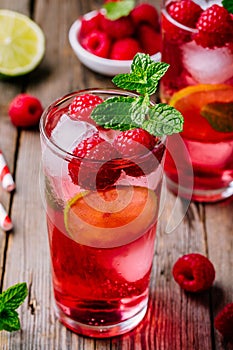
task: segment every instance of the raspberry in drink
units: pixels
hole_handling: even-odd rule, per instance
[[[233,171],[233,63],[233,53],[232,49],[233,41],[233,23],[232,18],[226,9],[216,3],[204,9],[191,0],[167,1],[162,12],[163,48],[162,59],[171,65],[168,71],[161,81],[161,98],[164,102],[168,102],[182,113],[184,120],[184,126],[183,131],[180,135],[183,141],[183,146],[180,146],[180,157],[179,161],[174,161],[173,153],[178,149],[176,135],[168,138],[168,150],[165,165],[168,186],[172,191],[185,197],[189,196],[198,201],[217,201],[232,195]],[[178,178],[182,179],[184,189],[179,187]],[[188,152],[189,156],[182,156]],[[193,167],[193,173],[189,170]],[[185,186],[188,182],[190,186]]]

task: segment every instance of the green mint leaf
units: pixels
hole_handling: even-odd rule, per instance
[[[146,72],[147,74],[147,93],[151,95],[156,92],[159,81],[164,75],[167,71],[169,67],[169,64],[162,62],[155,62],[149,66]]]
[[[134,97],[126,97],[122,96],[109,99],[98,105],[93,110],[91,116],[98,124],[106,128],[110,128],[122,131],[138,127],[146,130],[151,134],[156,136],[171,135],[171,134],[181,132],[183,127],[183,116],[174,108],[165,104],[152,105],[150,101],[150,97],[156,90],[160,79],[166,72],[169,66],[167,63],[153,61],[148,54],[139,53],[134,56],[131,67],[130,73],[116,75],[113,79],[113,83],[121,89],[135,91],[139,94]]]
[[[8,309],[4,310],[0,313],[0,330],[5,330],[10,332],[19,330],[20,328],[20,322],[18,314],[15,310],[11,310]]]
[[[119,74],[114,77],[113,80],[112,80],[115,85],[122,89],[127,90],[135,91],[142,94],[145,94],[147,90],[147,84],[146,77],[137,75],[138,74],[130,73],[122,73],[124,74]]]
[[[91,118],[99,125],[108,128],[120,130],[124,131],[136,126],[135,123],[132,123],[131,114],[131,108],[132,104],[136,99],[133,97],[117,96],[119,97],[114,97],[108,99],[102,103],[97,105],[93,110],[91,114]]]
[[[233,4],[232,0],[222,0],[222,4],[224,8],[228,10],[229,13],[233,14]]]
[[[19,283],[15,285],[10,287],[5,291],[1,294],[0,302],[1,306],[0,305],[0,310],[14,310],[16,309],[22,304],[28,293],[27,287],[26,283]]]
[[[149,132],[151,134],[155,136],[171,135],[172,134],[181,132],[183,127],[183,118],[180,112],[175,109],[175,108],[168,105],[160,103],[153,106],[149,111],[149,118],[143,122],[142,128]]]
[[[103,5],[106,11],[106,17],[111,20],[116,20],[121,17],[126,16],[128,16],[131,11],[134,7],[135,5],[135,1],[133,0],[121,0],[123,1],[111,2],[107,3]]]
[[[137,53],[132,62],[131,69],[131,73],[119,74],[114,77],[112,81],[117,86],[123,89],[136,91],[138,93],[143,95],[147,94],[151,95],[156,92],[158,83],[161,78],[166,72],[169,67],[167,63],[160,62],[156,62],[151,59],[149,55],[141,53]]]
[[[219,132],[233,132],[233,102],[223,103],[225,102],[215,102],[207,104],[201,108],[201,115],[205,118],[206,118],[209,123],[212,127],[214,129]]]
[[[145,119],[145,116],[148,114],[150,101],[149,96],[149,95],[144,96],[140,96],[136,99],[133,102],[131,106],[130,113],[132,121],[133,122],[134,122],[137,127],[141,127]]]

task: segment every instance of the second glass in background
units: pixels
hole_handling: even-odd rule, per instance
[[[185,1],[180,1],[164,1],[162,12],[162,30],[163,40],[162,61],[170,64],[170,68],[161,83],[161,98],[163,102],[168,102],[180,111],[184,117],[184,128],[181,134],[184,144],[179,142],[180,155],[179,160],[174,161],[172,154],[179,152],[177,142],[177,135],[168,137],[168,149],[165,165],[168,186],[174,193],[178,193],[184,197],[191,197],[194,201],[213,202],[223,199],[232,195],[233,191],[233,53],[233,21],[228,12],[220,5],[216,5],[211,2],[208,9],[201,8],[197,2]],[[181,177],[182,183],[192,184],[190,166],[193,166],[194,178],[194,188],[184,185],[181,189],[178,182]],[[190,157],[184,156],[186,147]],[[189,9],[185,16],[188,2]],[[215,18],[223,18],[218,22]]]

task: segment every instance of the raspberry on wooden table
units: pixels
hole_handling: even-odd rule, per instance
[[[226,305],[225,306],[217,315],[214,320],[214,325],[216,329],[220,332],[225,339],[233,343],[233,303],[230,303]]]
[[[175,280],[180,286],[183,289],[190,292],[199,292],[210,288],[214,282],[215,276],[215,270],[213,265],[208,258],[200,254],[196,253],[190,253],[192,254],[187,254],[179,258],[174,265],[172,273]]]
[[[32,95],[26,93],[22,93],[22,94],[17,95],[11,102],[8,109],[8,113],[10,117],[12,123],[17,127],[29,128],[30,127],[37,126],[39,123],[40,118],[42,114],[43,110],[41,103],[38,98]]]

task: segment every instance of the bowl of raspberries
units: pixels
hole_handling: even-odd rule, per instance
[[[159,15],[157,9],[152,5],[148,3],[142,3],[135,6],[133,1],[128,1],[122,0],[112,1],[106,0],[103,6],[100,10],[95,10],[85,14],[76,20],[72,25],[69,31],[69,38],[70,44],[74,52],[80,61],[91,70],[104,75],[112,76],[122,73],[129,73],[132,60],[137,52],[142,52],[148,54],[155,61],[161,60],[161,39]]]

